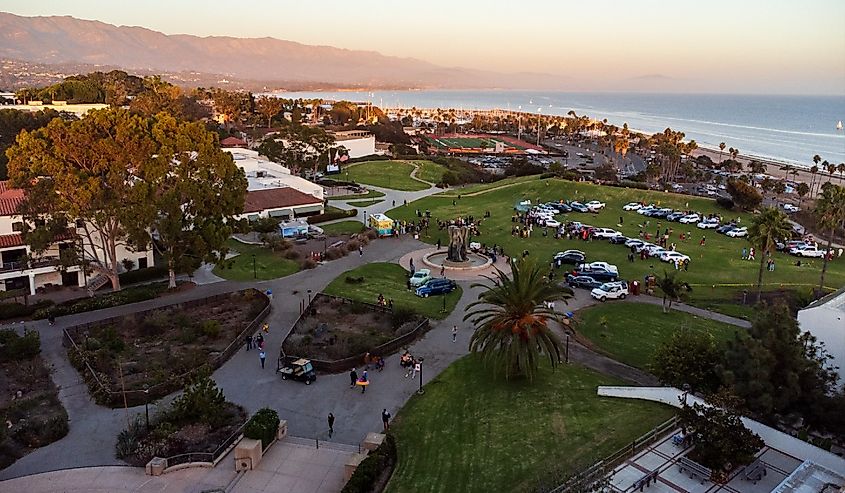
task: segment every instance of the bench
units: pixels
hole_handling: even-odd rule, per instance
[[[342,246],[342,245],[346,242],[342,240],[334,242],[330,246],[329,244],[329,248],[334,248]]]
[[[752,481],[754,485],[763,478],[767,474],[766,465],[758,457],[753,463],[746,467],[743,474],[745,480]]]
[[[678,458],[677,464],[681,472],[687,471],[690,478],[698,477],[702,485],[705,481],[710,479],[712,471],[711,470],[685,457]]]
[[[641,492],[647,487],[651,486],[652,482],[656,483],[658,476],[658,471],[653,471],[648,473],[644,476],[633,483],[632,490],[638,490]]]

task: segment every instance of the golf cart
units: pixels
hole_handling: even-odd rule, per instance
[[[298,359],[281,367],[278,371],[280,373],[283,380],[287,380],[289,378],[295,380],[302,381],[307,385],[309,385],[316,380],[316,374],[309,359]]]

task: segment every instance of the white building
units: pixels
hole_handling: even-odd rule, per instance
[[[109,105],[100,103],[80,104],[68,104],[63,101],[55,101],[51,104],[42,104],[41,101],[32,101],[27,104],[4,105],[2,109],[13,109],[23,111],[35,112],[50,109],[60,112],[66,112],[71,113],[79,117],[83,116],[90,111],[108,108]]]
[[[248,181],[247,195],[245,200],[244,213],[238,217],[253,220],[263,217],[281,217],[291,218],[323,213],[324,209],[324,187],[292,174],[287,167],[261,157],[257,151],[240,148],[222,148],[232,155],[236,165],[243,169]]]
[[[832,358],[830,364],[838,367],[838,372],[840,379],[840,386],[845,385],[845,285],[838,290],[813,302],[803,309],[799,311],[797,317],[801,330],[810,332],[819,342],[824,343],[826,349]]]
[[[335,138],[336,146],[342,146],[348,150],[350,158],[356,158],[376,154],[375,141],[375,136],[367,130],[350,130],[346,131],[327,132]]]
[[[104,284],[103,277],[93,274],[87,277],[79,266],[61,267],[59,262],[62,251],[81,247],[89,253],[93,247],[103,259],[103,251],[100,245],[87,243],[83,233],[84,229],[71,226],[64,232],[55,237],[54,242],[46,252],[37,258],[30,258],[32,251],[30,246],[24,242],[22,232],[24,224],[22,216],[18,214],[18,208],[24,197],[24,190],[12,188],[8,182],[0,180],[0,292],[18,289],[28,289],[33,296],[39,288],[54,286],[86,286],[87,281],[90,288],[96,289]],[[154,262],[152,250],[138,251],[131,250],[121,245],[117,245],[117,261],[130,260],[133,264],[133,269],[152,267]],[[118,269],[124,270],[122,262]]]

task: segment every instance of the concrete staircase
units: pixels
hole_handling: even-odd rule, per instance
[[[86,286],[89,296],[93,296],[96,291],[108,283],[109,283],[109,279],[106,275],[102,274],[97,274],[97,275],[89,279]]]

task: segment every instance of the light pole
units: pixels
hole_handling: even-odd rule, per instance
[[[256,259],[256,254],[252,254],[253,271],[254,275],[254,279],[257,279]]]
[[[143,387],[143,391],[145,395],[145,409],[146,425],[146,429],[149,433],[150,426],[149,413],[148,409],[149,399],[149,386],[145,383]]]
[[[308,298],[308,302],[310,306],[311,302],[312,298],[311,299],[312,290],[310,289],[307,290]]]
[[[419,389],[416,393],[420,395],[424,394],[423,383],[423,358],[420,358],[419,361],[420,368],[419,375]]]

